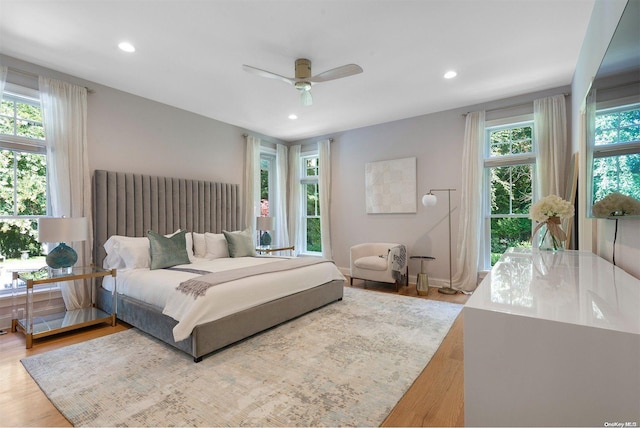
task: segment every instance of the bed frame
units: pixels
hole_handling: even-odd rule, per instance
[[[147,230],[153,230],[165,235],[180,229],[201,233],[208,232],[220,233],[224,230],[238,230],[240,225],[239,185],[96,170],[93,177],[94,249],[94,262],[100,267],[106,254],[103,245],[110,236],[117,235],[140,237],[146,235]],[[172,329],[178,322],[162,313],[162,309],[126,296],[118,295],[116,300],[117,318],[193,356],[195,362],[199,362],[206,355],[224,347],[328,304],[342,299],[344,280],[330,282],[236,313],[215,321],[196,326],[189,338],[178,342],[173,341]],[[109,313],[113,309],[112,293],[98,286],[97,305]]]

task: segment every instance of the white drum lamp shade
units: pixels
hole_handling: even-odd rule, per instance
[[[257,229],[261,231],[266,231],[275,229],[274,228],[274,218],[272,217],[257,217]]]
[[[88,219],[84,217],[76,218],[61,218],[45,217],[38,219],[38,241],[48,243],[60,243],[57,247],[50,251],[46,258],[47,265],[53,269],[66,268],[73,266],[77,260],[77,253],[65,243],[72,242],[84,241],[88,239]]]

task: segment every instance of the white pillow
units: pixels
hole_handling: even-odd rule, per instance
[[[126,269],[149,268],[150,266],[150,246],[148,238],[133,238],[129,241],[121,241],[118,243],[120,256],[124,261]]]
[[[186,232],[185,237],[187,254],[189,259],[192,263],[195,259],[194,250],[193,240],[192,233],[190,232]]]
[[[205,233],[199,233],[193,232],[193,240],[194,256],[198,258],[205,258],[206,254],[206,248]]]
[[[107,255],[103,262],[103,268],[108,270],[113,269],[127,269],[150,268],[150,246],[148,237],[131,237],[115,235],[107,240],[104,245]],[[190,260],[193,256],[192,243],[193,245],[190,232],[185,234],[186,247]],[[180,229],[171,234],[165,235],[166,237],[170,237],[179,232]]]
[[[209,259],[224,258],[229,258],[228,244],[224,234],[218,234],[206,232],[204,235],[206,246],[206,253],[205,258]]]
[[[117,269],[134,268],[138,264],[149,267],[149,242],[147,237],[132,237],[113,235],[103,244],[107,254],[103,262],[103,268],[108,269]]]

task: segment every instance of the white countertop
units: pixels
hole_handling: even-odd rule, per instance
[[[466,303],[466,307],[493,311],[547,320],[612,330],[627,333],[640,334],[640,280],[592,253],[580,251],[542,252],[535,249],[508,249],[495,265]]]

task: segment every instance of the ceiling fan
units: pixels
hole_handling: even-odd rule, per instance
[[[364,70],[359,66],[355,64],[347,64],[321,73],[315,76],[311,76],[311,62],[309,59],[302,58],[295,60],[295,77],[291,78],[283,76],[248,65],[243,65],[243,69],[247,72],[264,77],[281,80],[294,86],[300,93],[301,105],[307,106],[312,104],[312,97],[310,91],[313,85],[324,82],[338,79],[361,73]]]

